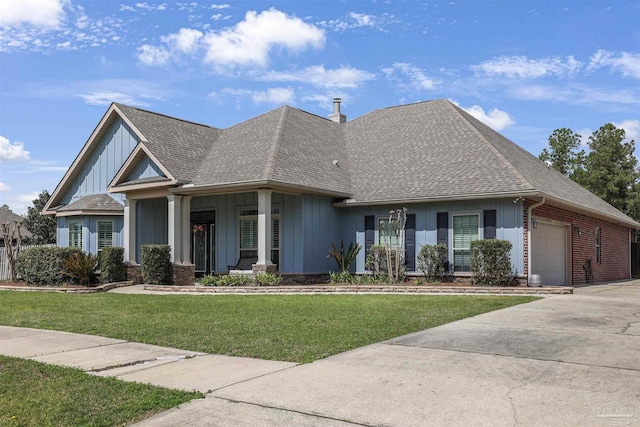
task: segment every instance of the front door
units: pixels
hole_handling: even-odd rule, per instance
[[[196,275],[201,276],[215,272],[215,211],[208,211],[206,212],[191,212],[192,239],[192,257],[195,267]]]

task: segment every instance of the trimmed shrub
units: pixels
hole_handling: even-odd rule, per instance
[[[225,286],[229,287],[248,286],[252,284],[252,280],[248,275],[235,274],[233,275],[222,275],[218,276],[212,275],[208,275],[199,280],[200,284],[208,286]]]
[[[172,265],[170,259],[171,249],[169,245],[142,245],[142,273],[144,282],[151,284],[162,284],[164,285],[173,283],[173,278]]]
[[[62,268],[65,275],[69,277],[72,283],[87,286],[91,286],[96,284],[98,280],[97,279],[96,271],[98,263],[98,256],[93,254],[82,252],[72,254],[67,258],[62,261]]]
[[[16,266],[18,274],[21,279],[34,286],[58,286],[62,285],[71,279],[63,273],[62,262],[73,254],[82,252],[79,248],[57,247],[35,247],[20,252],[18,258]]]
[[[423,245],[421,248],[417,257],[418,261],[417,269],[425,275],[426,280],[442,282],[444,278],[447,266],[448,250],[447,245],[443,244],[439,244],[435,245]]]
[[[254,281],[256,286],[277,286],[282,280],[281,276],[274,274],[263,272],[255,274]]]
[[[473,274],[471,281],[472,284],[486,286],[508,286],[512,284],[514,277],[511,266],[510,253],[512,246],[511,242],[505,240],[491,239],[485,240],[476,240],[471,242],[471,270]]]
[[[101,283],[111,283],[124,281],[127,277],[126,270],[124,263],[124,248],[120,247],[104,247],[101,252]]]
[[[329,283],[336,284],[343,284],[364,285],[385,283],[386,284],[390,282],[389,277],[385,275],[380,274],[376,275],[373,274],[369,275],[353,275],[347,271],[343,272],[329,272]]]

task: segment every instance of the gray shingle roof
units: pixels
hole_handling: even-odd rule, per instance
[[[89,211],[112,212],[123,212],[124,210],[123,206],[117,201],[107,194],[94,194],[85,196],[57,210],[58,212],[73,211]]]
[[[0,224],[3,224],[7,222],[20,221],[24,221],[24,217],[14,213],[9,210],[5,208],[0,207]],[[32,233],[29,231],[22,225],[20,228],[21,237],[31,237]],[[4,239],[4,232],[0,226],[0,239]],[[13,225],[11,225],[11,230],[13,230]],[[3,240],[1,244],[4,244]]]
[[[443,99],[375,110],[343,125],[286,105],[224,130],[209,127],[117,104],[120,109],[148,140],[145,145],[176,179],[187,181],[196,186],[219,185],[268,181],[298,188],[302,187],[337,195],[349,195],[352,202],[368,203],[465,197],[470,198],[527,193],[542,193],[628,223],[633,220],[563,175],[549,168],[538,159],[447,100]]]
[[[193,180],[198,167],[203,161],[221,131],[215,128],[182,120],[120,104],[115,104],[143,135],[147,140],[146,145],[162,165],[168,169],[172,176],[178,180],[189,181]]]

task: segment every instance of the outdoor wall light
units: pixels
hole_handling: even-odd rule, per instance
[[[533,229],[537,229],[537,225],[538,225],[537,221],[534,217],[534,219],[532,219],[532,227]]]
[[[576,232],[579,235],[577,236],[582,236],[582,228],[580,227],[574,226],[574,228]]]

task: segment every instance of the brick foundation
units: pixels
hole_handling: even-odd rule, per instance
[[[262,273],[268,273],[273,274],[277,273],[277,266],[274,264],[269,265],[263,264],[252,264],[252,268],[253,274]]]
[[[592,259],[593,282],[603,282],[630,279],[630,231],[628,227],[618,225],[577,213],[545,204],[533,210],[532,216],[564,222],[571,224],[571,237],[570,241],[571,249],[571,271],[572,285],[578,285],[586,283],[586,275],[583,266],[588,258]],[[524,206],[524,256],[525,276],[528,276],[528,225],[527,208],[537,201],[526,200]],[[601,263],[596,263],[596,228],[600,228],[601,238]],[[576,226],[582,229],[582,235],[577,235]]]
[[[195,285],[195,264],[173,264],[172,268],[173,272],[173,285],[178,286],[191,286]]]
[[[134,285],[141,284],[143,283],[142,273],[142,269],[141,265],[137,264],[125,263],[126,266],[127,278],[128,281],[132,281]]]

